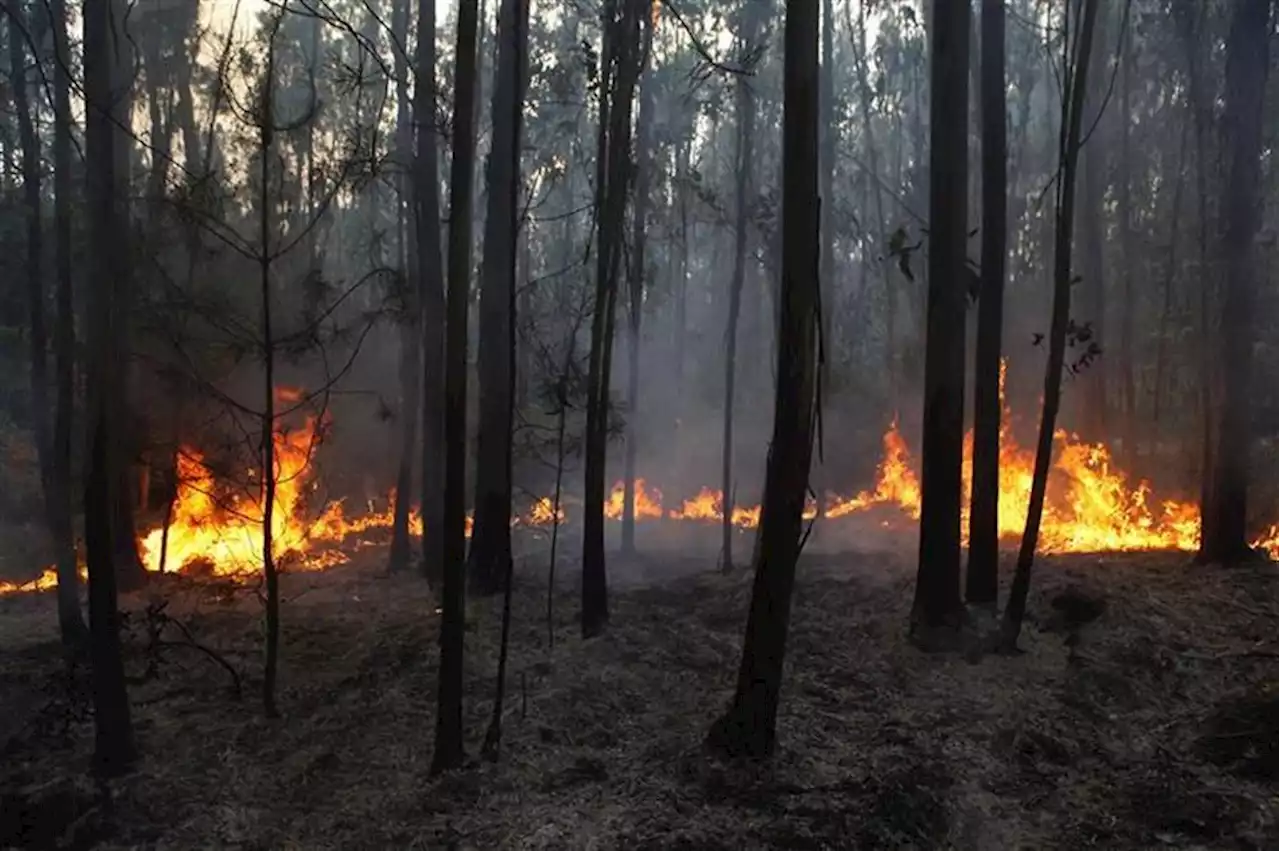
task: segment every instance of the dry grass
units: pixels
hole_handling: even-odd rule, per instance
[[[169,584],[161,592],[197,637],[246,673],[245,696],[234,702],[226,673],[189,647],[166,648],[156,677],[131,689],[143,759],[134,775],[109,785],[109,797],[82,776],[92,739],[81,672],[68,686],[50,630],[51,599],[0,601],[0,846],[17,842],[18,821],[31,821],[30,847],[74,847],[363,849],[367,848],[728,849],[751,848],[1274,848],[1277,829],[1276,566],[1228,570],[1190,567],[1178,554],[1050,559],[1038,571],[1030,612],[1048,617],[1050,597],[1071,585],[1106,598],[1107,608],[1072,651],[1059,633],[1028,624],[1022,656],[967,661],[957,655],[923,655],[903,639],[913,572],[900,556],[851,553],[807,556],[796,593],[779,732],[782,750],[769,766],[726,764],[705,755],[700,740],[731,689],[749,590],[748,577],[714,575],[713,560],[650,556],[632,575],[682,575],[618,591],[607,636],[584,644],[575,634],[576,591],[567,584],[557,592],[556,647],[548,656],[542,612],[545,589],[531,567],[519,579],[505,736],[499,764],[476,763],[444,779],[429,779],[436,659],[434,603],[415,577],[382,577],[371,563],[288,579],[280,722],[265,721],[257,704],[258,608],[251,596],[212,602],[206,589]],[[476,751],[490,713],[498,619],[496,603],[471,602],[466,701],[469,751]],[[129,670],[141,673],[146,663],[139,638],[130,641]]]

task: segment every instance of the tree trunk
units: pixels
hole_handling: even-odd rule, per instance
[[[131,190],[130,168],[133,136],[128,130],[133,109],[132,87],[134,76],[134,37],[128,30],[126,4],[113,3],[113,37],[116,41],[113,72],[116,82],[114,110],[122,118],[115,123],[119,132],[113,151],[115,178],[121,191],[117,202],[120,218],[122,246],[115,295],[117,310],[115,330],[120,346],[119,377],[111,401],[112,415],[120,425],[110,446],[119,456],[112,464],[113,484],[109,509],[114,527],[112,536],[117,584],[122,591],[133,591],[145,585],[147,577],[138,549],[133,497],[137,490],[133,475],[144,442],[144,424],[134,404],[136,371],[131,344],[131,323],[134,301],[134,272],[132,252],[132,214],[129,201]]]
[[[65,0],[52,0],[50,8],[56,57],[54,72],[54,228],[57,280],[54,337],[56,392],[50,468],[50,523],[56,552],[57,592],[60,633],[64,642],[80,643],[86,636],[86,628],[81,614],[73,524],[71,472],[72,420],[75,403],[75,360],[74,299],[72,269],[71,109],[69,72],[70,67]]]
[[[819,404],[824,406],[830,389],[830,381],[834,320],[838,301],[835,271],[835,222],[836,200],[834,190],[836,143],[839,134],[835,116],[835,77],[834,44],[835,35],[834,0],[823,0],[821,82],[819,97],[820,171],[820,312],[822,356],[819,362]],[[811,476],[817,497],[818,518],[824,517],[826,501],[823,497],[827,481],[822,469],[822,448],[819,444],[819,457]]]
[[[766,757],[773,751],[783,664],[810,464],[816,410],[819,262],[818,131],[818,0],[787,0],[785,28],[782,212],[783,248],[777,389],[775,393],[774,430],[766,467],[766,481],[752,595],[736,689],[728,710],[711,726],[707,744],[724,753]]]
[[[606,71],[602,76],[602,115],[607,116],[598,153],[603,156],[603,164],[597,166],[597,201],[596,294],[589,358],[585,437],[586,449],[585,463],[582,601],[582,634],[586,639],[602,632],[608,620],[607,578],[605,564],[603,515],[613,333],[619,267],[621,258],[627,191],[630,174],[630,140],[632,101],[639,72],[640,26],[649,6],[641,0],[611,0],[605,14]]]
[[[874,237],[877,243],[873,256],[877,257],[887,250],[888,239],[886,230],[883,191],[880,178],[879,155],[871,109],[872,90],[869,79],[866,54],[866,2],[860,3],[855,47],[856,63],[859,85],[859,103],[866,159],[870,174],[867,185],[874,201]],[[896,336],[898,295],[886,264],[882,261],[874,261],[883,290],[886,308],[886,338],[885,357],[891,409],[896,412],[899,406],[898,393],[897,340]],[[846,15],[851,41],[856,38],[846,5]]]
[[[412,559],[413,547],[409,530],[409,511],[412,500],[413,470],[421,380],[420,373],[422,338],[420,325],[422,309],[415,265],[409,258],[418,256],[416,251],[407,251],[405,209],[408,195],[413,131],[408,89],[409,82],[408,58],[404,50],[395,49],[395,61],[397,112],[395,180],[396,184],[397,254],[396,267],[402,272],[403,314],[400,325],[400,410],[401,442],[393,512],[392,539],[389,556],[389,572],[406,571]],[[393,38],[398,45],[407,45],[409,0],[395,0],[393,8]]]
[[[1071,256],[1075,209],[1075,182],[1081,143],[1082,119],[1089,82],[1091,51],[1100,0],[1082,0],[1083,10],[1074,40],[1078,46],[1070,66],[1065,73],[1066,84],[1063,123],[1066,129],[1062,136],[1060,181],[1057,188],[1053,301],[1041,416],[1026,525],[1019,550],[1013,583],[1002,626],[1002,643],[1007,651],[1015,650],[1025,610],[1045,497],[1060,397],[1071,303]]]
[[[998,540],[999,452],[1001,419],[1000,376],[1007,227],[1005,49],[1004,0],[983,0],[981,8],[981,66],[980,70],[982,233],[981,273],[975,363],[974,414],[969,559],[966,581],[966,600],[972,604],[995,606],[998,588]]]
[[[84,496],[86,557],[89,577],[90,650],[95,726],[94,768],[102,776],[125,774],[137,759],[120,647],[112,520],[109,508],[117,478],[111,469],[119,456],[113,444],[116,438],[111,401],[118,392],[116,368],[122,349],[117,323],[121,321],[117,292],[124,271],[125,229],[115,147],[122,142],[113,120],[119,117],[119,91],[117,54],[120,47],[114,24],[116,2],[88,4],[83,11],[86,114],[86,150],[90,237],[94,253],[107,271],[90,290],[90,338],[87,466]]]
[[[737,81],[737,124],[735,182],[736,199],[734,261],[730,286],[725,341],[726,345],[722,453],[722,535],[721,566],[726,573],[733,570],[733,512],[735,499],[733,477],[733,436],[738,325],[746,266],[748,231],[748,208],[750,200],[756,105],[752,81],[742,76]],[[741,51],[744,56],[756,47],[757,11],[753,6],[744,6],[741,11],[740,35]]]
[[[450,178],[450,210],[445,354],[443,583],[438,698],[434,753],[430,771],[433,775],[462,766],[465,756],[462,706],[465,617],[466,521],[465,490],[467,370],[467,335],[475,147],[476,49],[477,15],[476,0],[460,0],[455,70],[453,157]]]
[[[628,270],[629,292],[629,328],[627,406],[627,430],[625,439],[623,508],[620,546],[625,553],[635,552],[635,475],[637,444],[636,424],[639,408],[641,331],[646,268],[646,226],[652,165],[651,137],[654,106],[653,75],[643,76],[648,64],[654,30],[646,17],[644,41],[639,71],[644,81],[640,86],[640,103],[636,126],[636,141],[635,196],[633,204],[632,250]]]
[[[1120,240],[1121,309],[1118,352],[1115,368],[1120,384],[1121,417],[1122,467],[1132,476],[1138,476],[1138,456],[1136,421],[1136,401],[1133,342],[1134,324],[1134,303],[1133,280],[1135,273],[1135,254],[1131,176],[1130,135],[1130,97],[1132,54],[1130,7],[1126,5],[1121,25],[1124,35],[1121,50],[1119,126],[1121,133],[1117,181],[1117,212]]]
[[[24,210],[26,221],[26,254],[24,261],[29,328],[30,382],[32,397],[32,427],[47,516],[51,516],[51,472],[46,323],[42,265],[41,192],[40,151],[29,102],[26,47],[27,28],[21,4],[11,4],[8,9],[9,29],[10,86],[19,129]]]
[[[1261,220],[1258,188],[1261,177],[1262,120],[1268,72],[1268,46],[1271,32],[1269,0],[1240,0],[1235,6],[1228,40],[1223,122],[1227,163],[1220,204],[1224,222],[1221,234],[1222,293],[1219,358],[1222,365],[1223,396],[1216,410],[1216,445],[1210,506],[1205,507],[1214,514],[1202,537],[1200,557],[1206,561],[1230,563],[1250,555],[1247,539],[1247,493],[1250,451],[1250,390],[1254,335],[1252,326],[1256,299],[1254,238]]]
[[[488,161],[487,211],[480,302],[480,338],[478,344],[479,420],[476,464],[475,521],[471,544],[469,571],[471,591],[485,596],[501,592],[511,568],[512,460],[512,433],[514,410],[515,277],[520,181],[521,118],[525,87],[523,68],[526,4],[520,0],[502,0],[498,24],[498,55],[492,103],[493,136]]]
[[[1092,322],[1093,338],[1102,349],[1104,359],[1109,359],[1106,314],[1106,277],[1103,248],[1105,215],[1104,203],[1107,157],[1106,137],[1107,83],[1106,75],[1108,58],[1106,16],[1102,15],[1096,40],[1101,47],[1091,56],[1088,72],[1091,88],[1085,93],[1087,114],[1091,122],[1096,122],[1089,138],[1083,140],[1084,148],[1081,155],[1083,168],[1082,198],[1077,210],[1081,240],[1080,251],[1082,304],[1080,312],[1082,320]],[[1080,432],[1089,442],[1105,442],[1109,440],[1108,365],[1105,360],[1095,363],[1085,372]],[[1055,226],[1055,258],[1058,231]]]
[[[435,43],[436,28],[434,0],[419,0],[418,12],[416,84],[414,90],[414,118],[416,133],[412,181],[422,344],[422,374],[421,411],[422,423],[421,512],[423,524],[422,573],[431,585],[438,588],[443,580],[444,550],[444,365],[445,307],[440,221]]]
[[[270,238],[272,230],[270,186],[270,164],[274,150],[274,89],[276,38],[282,14],[271,25],[258,117],[260,173],[259,220],[259,289],[263,359],[263,406],[260,423],[260,460],[259,479],[262,483],[262,554],[265,590],[265,656],[262,695],[264,712],[268,718],[276,718],[278,713],[275,697],[278,662],[279,632],[279,580],[273,552],[275,499],[277,476],[274,436],[276,419],[274,378],[275,350],[272,311],[271,265],[275,249]]]
[[[934,0],[931,19],[930,178],[928,289],[922,448],[922,494],[918,573],[912,615],[912,634],[927,642],[922,631],[955,626],[959,612],[961,472],[965,370],[967,182],[969,5]]]

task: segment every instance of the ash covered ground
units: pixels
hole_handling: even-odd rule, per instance
[[[606,636],[585,643],[577,636],[576,564],[563,560],[554,597],[553,646],[547,647],[545,540],[526,540],[516,579],[509,681],[500,758],[438,779],[429,778],[437,661],[435,601],[417,576],[385,576],[383,550],[369,547],[330,572],[286,576],[279,721],[261,717],[259,603],[250,590],[174,577],[121,601],[129,613],[126,661],[142,759],[134,775],[99,787],[86,774],[92,744],[87,667],[63,668],[51,594],[0,599],[0,846],[43,848],[520,848],[571,849],[912,848],[1274,848],[1277,832],[1276,564],[1229,569],[1191,566],[1185,553],[1047,557],[1038,562],[1020,657],[923,654],[905,640],[915,560],[897,548],[871,552],[820,541],[802,558],[794,604],[776,758],[766,765],[724,763],[702,750],[702,736],[731,693],[750,592],[749,571],[721,575],[715,559],[669,541],[634,558],[611,554],[611,624]],[[466,701],[469,754],[476,754],[492,709],[501,599],[468,602]],[[1065,593],[1104,601],[1103,614],[1071,636],[1051,603]],[[738,559],[749,556],[750,537],[743,535]]]

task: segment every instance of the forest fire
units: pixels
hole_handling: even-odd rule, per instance
[[[1195,551],[1199,542],[1199,509],[1193,502],[1154,501],[1146,483],[1131,484],[1124,473],[1115,469],[1106,446],[1084,443],[1062,430],[1055,435],[1055,459],[1040,532],[1040,551],[1047,553],[1152,550]],[[218,481],[200,452],[185,446],[178,455],[179,486],[168,523],[141,534],[138,544],[144,567],[151,572],[205,572],[220,576],[254,576],[262,567],[263,533],[259,501]],[[342,500],[329,502],[314,519],[307,519],[307,497],[316,487],[311,462],[319,442],[317,419],[309,416],[301,427],[275,434],[277,478],[272,534],[273,555],[285,570],[318,571],[350,560],[341,545],[352,537],[358,546],[373,545],[364,534],[393,527],[394,490],[381,510],[371,502],[364,514],[349,514]],[[920,518],[921,489],[908,448],[895,419],[885,433],[874,487],[849,497],[827,493],[822,515],[830,521],[880,507],[896,508],[912,520]],[[999,527],[1002,540],[1017,541],[1022,534],[1031,486],[1034,452],[1019,445],[1012,434],[1011,413],[1006,405],[1001,429]],[[639,477],[635,482],[635,517],[637,521],[723,522],[723,499],[719,490],[705,487],[675,508],[664,509],[662,492]],[[552,499],[541,497],[523,514],[512,519],[512,526],[547,526],[554,518]],[[41,576],[27,583],[0,582],[0,595],[51,590],[56,584],[55,571],[48,567]],[[962,532],[967,537],[973,431],[964,438]],[[739,529],[754,529],[760,521],[760,505],[735,505],[730,522]],[[624,485],[618,481],[607,497],[603,514],[613,521],[623,517]],[[1265,550],[1274,560],[1280,552],[1280,537],[1274,524],[1252,544]],[[421,536],[423,523],[415,507],[409,514],[410,532]],[[811,500],[804,513],[808,519],[817,516],[817,505]],[[467,536],[471,535],[471,516],[467,517]]]

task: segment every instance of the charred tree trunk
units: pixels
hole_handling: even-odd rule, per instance
[[[819,361],[819,404],[824,406],[830,387],[830,362],[832,355],[834,319],[836,313],[837,293],[835,270],[835,220],[836,202],[834,190],[836,143],[839,133],[835,116],[835,73],[834,50],[835,31],[834,0],[822,0],[821,75],[819,99],[820,169],[820,320],[822,331],[823,351]],[[817,517],[824,518],[826,501],[823,496],[826,486],[826,478],[822,470],[821,451],[810,479],[817,479],[811,485],[816,494]]]
[[[131,326],[135,299],[132,224],[130,201],[132,135],[125,129],[113,151],[115,177],[122,189],[118,202],[123,244],[115,296],[118,310],[115,331],[120,344],[119,378],[111,404],[112,414],[119,426],[111,447],[121,456],[112,463],[113,484],[109,509],[114,527],[112,539],[115,555],[116,580],[121,591],[133,591],[145,585],[147,577],[138,549],[134,497],[138,490],[134,475],[145,441],[145,427],[135,404],[136,366],[133,359]],[[112,22],[115,45],[116,110],[119,117],[118,128],[129,128],[133,109],[134,49],[135,39],[128,29],[126,4],[113,3]]]
[[[514,129],[514,143],[506,152],[510,159],[510,169],[517,178],[510,186],[511,208],[509,212],[513,255],[518,237],[516,205],[519,187],[521,139],[524,99],[528,76],[528,23],[530,6],[528,0],[509,0],[511,8],[505,2],[500,15],[499,38],[508,37],[499,48],[499,80],[495,89],[495,136],[499,116],[497,112],[498,93],[507,82],[504,78],[510,74],[514,97],[509,97],[504,104],[509,116],[508,120]],[[513,574],[513,563],[508,553],[503,580],[503,601],[500,645],[493,711],[482,747],[482,754],[493,760],[497,758],[501,742],[507,666],[510,638]],[[515,388],[515,346],[516,292],[514,279],[508,293],[510,316],[509,337],[511,348],[509,352],[508,399]],[[510,460],[510,421],[508,420],[507,454]],[[516,266],[514,256],[511,262],[513,280]],[[505,20],[513,15],[516,19],[512,24]],[[513,53],[509,63],[505,51]]]
[[[597,166],[597,227],[595,304],[589,357],[585,438],[583,563],[581,629],[585,639],[602,633],[608,619],[607,577],[605,564],[603,515],[610,392],[610,377],[619,266],[621,258],[627,192],[631,168],[630,156],[632,100],[639,72],[640,26],[649,6],[641,0],[609,0],[605,16],[605,42],[601,92],[604,121],[598,153],[602,160]]]
[[[75,357],[74,298],[72,268],[71,108],[69,71],[70,65],[65,0],[52,0],[50,7],[56,56],[54,72],[54,234],[56,261],[56,316],[54,328],[56,391],[50,465],[50,523],[56,552],[57,592],[60,633],[65,643],[83,641],[87,634],[80,606],[73,524],[71,470],[72,420],[75,403]]]
[[[44,514],[57,554],[59,589],[59,628],[64,645],[72,647],[83,637],[84,627],[79,608],[74,547],[72,539],[69,497],[69,447],[56,446],[50,429],[48,346],[43,279],[43,249],[40,152],[29,100],[26,68],[28,31],[21,4],[9,5],[9,46],[12,95],[18,123],[22,168],[23,197],[26,219],[26,255],[24,260],[29,328],[31,420],[44,502]],[[62,380],[59,374],[58,426],[62,429],[56,438],[69,440],[69,405],[62,407]],[[66,189],[68,163],[63,161],[61,204],[69,205]],[[69,366],[70,344],[59,351],[59,369]],[[66,465],[56,457],[56,452],[65,447]],[[54,133],[70,132],[60,123]],[[56,333],[65,333],[60,316]],[[56,37],[58,45],[64,45],[65,34]],[[66,242],[60,244],[60,252],[70,250]],[[66,215],[70,207],[62,206],[59,211]]]
[[[968,572],[966,578],[966,602],[994,607],[997,600],[998,566],[999,447],[1001,418],[1000,381],[1005,267],[1007,254],[1007,171],[1005,69],[1005,25],[1003,0],[983,0],[981,8],[981,59],[980,82],[982,197],[982,226],[981,273],[975,363],[974,426]]]
[[[113,444],[116,438],[111,401],[117,393],[117,364],[121,351],[117,291],[124,271],[125,229],[115,147],[122,142],[115,123],[121,98],[116,57],[120,48],[118,31],[114,28],[115,2],[88,3],[83,12],[86,115],[86,148],[90,235],[94,252],[109,273],[99,278],[90,293],[90,348],[87,417],[88,448],[84,498],[86,556],[89,580],[90,653],[95,731],[94,770],[109,777],[127,772],[137,758],[120,646],[112,519],[109,509],[118,479],[112,469],[119,455]]]
[[[1250,390],[1255,300],[1255,259],[1253,243],[1259,224],[1258,186],[1261,179],[1262,119],[1267,85],[1271,3],[1267,0],[1240,0],[1235,5],[1227,48],[1224,122],[1224,153],[1228,161],[1219,205],[1224,221],[1221,234],[1222,297],[1219,346],[1223,391],[1217,414],[1211,503],[1204,508],[1214,514],[1202,537],[1200,557],[1206,561],[1230,563],[1251,555],[1247,540],[1247,495],[1250,448]]]
[[[413,163],[412,186],[422,342],[422,390],[421,511],[423,526],[422,571],[431,586],[439,588],[443,580],[445,526],[444,521],[444,374],[445,298],[443,281],[436,112],[435,42],[436,28],[434,0],[418,0],[416,82],[414,93],[415,150]]]
[[[487,596],[501,592],[511,568],[512,458],[512,437],[515,376],[515,277],[520,179],[521,120],[525,86],[522,62],[527,49],[522,42],[527,4],[522,0],[504,0],[499,10],[497,63],[492,104],[493,137],[488,160],[488,191],[480,301],[480,338],[478,343],[479,411],[475,489],[475,521],[471,543],[469,573],[471,592]]]
[[[1106,138],[1107,50],[1100,49],[1093,52],[1088,73],[1091,89],[1085,94],[1088,119],[1096,122],[1082,152],[1082,197],[1077,211],[1081,240],[1080,251],[1082,304],[1081,308],[1082,320],[1092,322],[1093,337],[1105,354],[1109,343],[1106,318],[1106,275],[1104,263],[1104,200],[1107,158]],[[1092,443],[1109,441],[1108,364],[1099,362],[1092,365],[1085,373],[1082,402],[1081,433]],[[1100,46],[1108,43],[1104,14],[1095,39]],[[1055,258],[1058,231],[1055,225]]]
[[[1071,304],[1071,257],[1075,208],[1075,182],[1081,144],[1082,118],[1089,79],[1092,45],[1099,0],[1080,0],[1083,7],[1074,34],[1067,35],[1076,46],[1065,73],[1063,126],[1067,129],[1061,134],[1060,177],[1057,189],[1053,301],[1041,416],[1026,525],[1019,550],[1014,578],[1003,620],[1001,640],[1006,651],[1015,651],[1025,610],[1045,497],[1060,397]]]
[[[412,558],[413,546],[409,529],[409,512],[412,499],[413,471],[420,391],[422,387],[420,372],[422,342],[420,285],[414,276],[419,274],[409,257],[417,257],[417,250],[407,250],[405,208],[409,194],[413,129],[408,91],[409,79],[408,58],[405,51],[397,48],[394,52],[397,97],[396,160],[397,266],[402,272],[403,314],[400,325],[400,389],[401,443],[393,515],[392,538],[389,557],[389,572],[407,571]],[[407,45],[409,0],[395,0],[393,8],[393,39],[400,45]]]
[[[26,47],[27,29],[21,4],[11,4],[8,9],[9,23],[9,50],[12,96],[18,124],[26,233],[26,255],[23,261],[26,283],[27,317],[29,322],[30,382],[32,397],[32,426],[47,517],[51,515],[51,467],[47,354],[48,343],[45,316],[45,295],[43,291],[40,151],[29,102]]]
[[[430,771],[434,775],[459,767],[465,758],[462,706],[465,617],[466,521],[465,490],[467,367],[467,335],[475,147],[476,51],[477,13],[476,0],[460,0],[456,48],[452,167],[450,177],[450,207],[444,397],[444,503],[442,608],[438,694],[434,752]]]
[[[1135,274],[1135,248],[1132,198],[1130,141],[1131,133],[1130,96],[1132,55],[1130,6],[1126,5],[1121,27],[1124,34],[1120,50],[1120,146],[1117,173],[1117,213],[1120,240],[1121,309],[1117,360],[1115,366],[1120,390],[1121,416],[1122,466],[1131,475],[1138,475],[1138,456],[1136,422],[1136,396],[1133,359],[1134,309],[1133,279]]]
[[[273,549],[275,499],[277,476],[274,436],[276,415],[274,382],[275,352],[272,306],[271,267],[274,248],[270,239],[272,229],[269,167],[274,147],[274,103],[275,41],[282,14],[273,21],[267,52],[267,61],[262,83],[258,116],[260,171],[259,222],[259,289],[263,361],[263,406],[260,423],[260,480],[262,484],[262,553],[265,593],[265,611],[264,672],[262,692],[264,714],[270,718],[279,717],[275,696],[278,665],[279,628],[279,584]]]
[[[653,80],[651,73],[640,86],[640,105],[636,125],[636,152],[635,195],[633,203],[632,251],[628,268],[629,296],[628,310],[629,330],[627,398],[627,430],[625,440],[623,512],[621,526],[621,547],[626,554],[635,552],[635,497],[637,437],[636,420],[639,408],[641,331],[646,269],[646,226],[652,165],[651,137],[654,106]],[[653,33],[651,19],[646,17],[644,41],[639,73],[643,76],[649,62]]]
[[[1209,266],[1209,243],[1210,203],[1208,186],[1211,177],[1207,135],[1212,118],[1212,107],[1205,98],[1200,27],[1206,15],[1204,10],[1192,16],[1188,7],[1175,7],[1180,33],[1187,53],[1188,75],[1188,97],[1192,111],[1192,124],[1196,155],[1197,230],[1197,269],[1200,280],[1198,307],[1198,342],[1197,363],[1200,412],[1200,484],[1201,550],[1206,539],[1213,539],[1216,534],[1213,528],[1216,513],[1212,508],[1214,490],[1212,481],[1214,472],[1214,401],[1215,367],[1211,343],[1212,309],[1215,281]]]
[[[926,632],[959,625],[961,471],[965,372],[966,274],[968,171],[969,5],[933,0],[930,29],[931,56],[928,296],[924,391],[919,562],[911,625],[913,636],[930,645]]]
[[[808,481],[817,408],[817,359],[819,328],[818,64],[819,0],[787,0],[785,28],[782,212],[783,249],[778,366],[773,435],[767,462],[763,508],[752,595],[736,689],[728,710],[710,727],[707,745],[723,753],[767,757],[774,749],[777,712],[795,572],[801,541],[802,517]]]
[[[725,341],[726,346],[722,450],[722,569],[727,572],[733,570],[733,514],[735,498],[733,481],[734,421],[738,325],[746,267],[748,231],[748,208],[750,199],[756,102],[751,80],[744,76],[737,79],[737,124],[735,182],[736,210],[735,214],[734,261],[730,286]],[[750,4],[741,10],[740,48],[743,56],[748,56],[755,47],[758,11]]]

